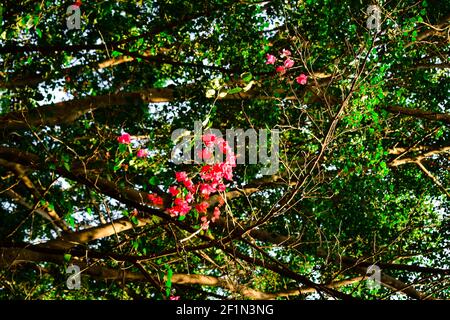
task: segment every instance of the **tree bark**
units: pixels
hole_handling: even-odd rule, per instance
[[[432,156],[443,153],[450,152],[450,146],[446,146],[442,147],[430,150],[422,154],[416,156],[405,158],[395,159],[389,163],[389,166],[393,167],[397,167],[408,163],[416,163],[421,161]]]
[[[394,106],[388,106],[384,108],[384,109],[389,112],[398,114],[403,115],[424,119],[435,121],[441,121],[445,123],[450,124],[450,114],[446,113],[440,113],[428,111],[426,111],[418,109],[413,109],[404,107]]]
[[[164,103],[174,101],[178,95],[184,99],[190,99],[186,94],[188,87],[181,88],[152,88],[136,92],[122,93],[99,96],[93,96],[42,106],[28,110],[10,112],[0,117],[0,132],[27,129],[33,127],[59,125],[72,123],[80,117],[88,112],[120,105],[134,105],[142,103]],[[272,96],[266,96],[254,89],[246,92],[242,92],[235,94],[230,94],[218,99],[231,100],[253,99],[252,98],[263,100],[274,99]],[[295,95],[284,98],[287,99],[296,99]]]
[[[176,274],[172,274],[171,283],[176,284],[221,287],[231,292],[250,299],[261,300],[275,299],[279,297],[284,297],[300,295],[315,292],[316,289],[308,287],[286,290],[270,293],[259,291],[244,285],[242,285],[224,277],[219,277],[197,274]],[[33,249],[0,247],[0,266],[9,268],[28,263],[44,262],[45,261],[60,264],[64,262],[64,256],[61,254],[53,254],[33,251]],[[148,281],[144,274],[127,270],[115,269],[95,264],[89,265],[82,261],[75,259],[74,263],[79,266],[81,270],[81,274],[87,274],[95,279],[119,281]],[[329,288],[337,288],[355,283],[364,280],[364,277],[356,277],[340,281],[336,281],[326,285]],[[164,276],[163,282],[167,281],[167,276]]]

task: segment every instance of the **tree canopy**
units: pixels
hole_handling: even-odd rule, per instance
[[[433,0],[413,1],[248,0],[60,1],[5,1],[1,3],[0,58],[3,68],[0,74],[0,299],[232,299],[449,299],[450,265],[450,155],[449,52],[450,2]],[[268,163],[238,163],[245,156],[217,136],[207,135],[208,130],[266,130],[268,152],[275,143],[273,132],[279,132],[277,172],[266,173]],[[183,139],[189,144],[218,145],[227,156],[225,163],[174,162],[174,131],[186,128]],[[69,276],[74,265],[80,269],[79,287],[73,288],[77,274]],[[204,136],[194,135],[195,123],[201,123]],[[79,28],[68,23],[79,12]],[[369,5],[377,5],[377,13],[368,10]],[[247,157],[254,148],[250,138]],[[236,153],[238,164],[228,160]],[[369,27],[379,21],[379,29]]]

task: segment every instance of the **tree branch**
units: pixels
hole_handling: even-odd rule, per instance
[[[419,109],[414,109],[396,106],[388,106],[383,108],[385,110],[392,113],[396,113],[402,115],[410,116],[418,118],[430,120],[435,121],[441,121],[445,123],[450,124],[450,114],[446,113],[440,113],[428,111],[424,111]]]

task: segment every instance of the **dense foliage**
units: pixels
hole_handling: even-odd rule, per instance
[[[81,16],[80,29],[66,26],[68,1],[5,1],[1,5],[0,60],[3,66],[0,76],[0,299],[252,299],[449,299],[450,169],[449,37],[450,1],[377,1],[381,12],[380,30],[368,29],[367,1],[293,0],[232,0],[76,1]],[[194,120],[224,133],[229,129],[279,130],[279,171],[263,176],[267,163],[207,166],[199,163],[174,164],[172,132],[184,128],[190,131],[186,143],[210,143],[211,136],[194,136]],[[71,264],[81,268],[80,288],[71,288],[66,271]],[[381,269],[380,286],[367,282],[367,268],[374,265]]]

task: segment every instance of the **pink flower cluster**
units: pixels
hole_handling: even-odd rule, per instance
[[[130,144],[131,142],[131,138],[130,134],[126,133],[123,133],[121,136],[117,137],[117,141],[122,144]]]
[[[280,56],[281,58],[285,58],[282,65],[277,66],[275,70],[281,75],[285,74],[287,70],[288,69],[293,67],[295,63],[290,57],[292,55],[291,51],[287,50],[288,49],[283,49]],[[276,63],[277,59],[274,55],[270,54],[266,54],[266,64],[269,64],[273,65]],[[306,85],[307,81],[307,77],[303,72],[300,76],[296,77],[296,82],[302,85]]]
[[[139,149],[137,152],[137,157],[140,158],[144,158],[148,156],[148,150],[146,149]]]
[[[210,159],[213,154],[214,148],[217,147],[226,157],[225,162],[202,165],[199,174],[200,181],[194,183],[187,173],[183,171],[174,173],[178,185],[172,185],[167,189],[173,199],[172,205],[165,210],[173,217],[178,217],[185,216],[194,208],[199,214],[203,214],[200,219],[202,230],[208,230],[210,222],[214,222],[219,219],[221,213],[220,208],[224,203],[224,199],[220,196],[218,205],[214,208],[212,217],[209,222],[207,212],[210,205],[208,201],[211,194],[218,192],[224,192],[226,189],[225,180],[231,181],[233,178],[233,169],[236,165],[236,156],[226,140],[211,134],[206,134],[202,136],[204,147],[200,152],[202,160]],[[164,199],[157,194],[151,193],[147,197],[150,202],[153,206],[160,207],[164,206]],[[123,133],[121,136],[117,137],[117,141],[122,144],[131,144],[131,136],[127,133]],[[137,157],[148,157],[148,149],[139,149],[137,152]]]
[[[129,133],[123,132],[121,136],[117,137],[117,141],[122,144],[126,144],[127,145],[131,143],[131,137]],[[144,158],[148,157],[149,153],[147,149],[139,149],[137,152],[136,156],[139,158]]]
[[[164,201],[163,200],[161,197],[155,194],[150,194],[149,193],[148,198],[152,203],[155,206],[162,206]]]
[[[218,205],[214,208],[212,217],[210,221],[208,220],[207,213],[209,206],[208,200],[211,194],[218,192],[222,192],[226,190],[225,180],[232,180],[233,176],[233,169],[236,165],[236,157],[227,142],[223,139],[219,138],[212,134],[206,134],[202,136],[202,140],[205,147],[202,151],[202,155],[210,155],[202,159],[209,159],[212,154],[214,146],[217,146],[222,153],[226,154],[226,161],[221,163],[207,164],[202,166],[199,173],[200,180],[195,184],[185,171],[175,172],[175,176],[178,186],[173,185],[169,187],[169,192],[173,198],[173,205],[166,210],[172,217],[185,216],[194,208],[199,213],[204,215],[200,218],[202,230],[208,230],[210,222],[214,222],[219,219],[221,214],[220,207],[224,204],[224,200],[221,198]]]

